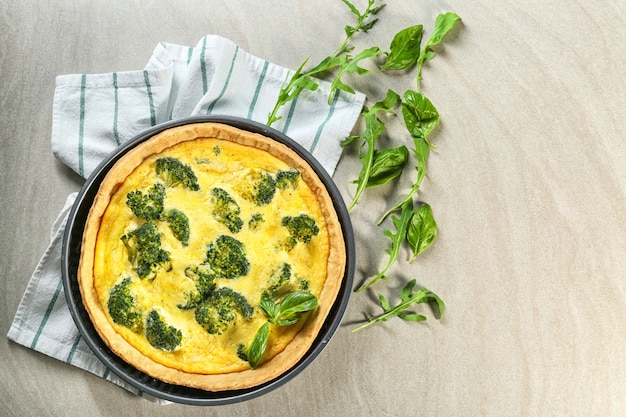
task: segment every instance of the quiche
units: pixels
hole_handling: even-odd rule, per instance
[[[307,161],[286,145],[265,136],[220,123],[200,122],[169,128],[132,148],[114,164],[102,182],[88,214],[83,236],[78,278],[83,303],[98,334],[113,352],[135,368],[163,382],[211,391],[251,388],[272,380],[292,368],[312,346],[338,294],[344,275],[346,256],[342,227],[327,189]],[[258,331],[269,321],[262,300],[272,300],[275,306],[292,293],[313,295],[317,300],[316,307],[280,324],[270,324],[266,348],[259,362],[252,367],[248,354]]]

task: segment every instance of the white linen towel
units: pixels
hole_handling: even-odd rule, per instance
[[[119,145],[152,126],[173,119],[206,114],[237,116],[265,123],[285,79],[291,74],[289,70],[247,53],[230,40],[214,35],[206,35],[193,48],[160,42],[143,70],[97,74],[74,74],[57,76],[54,98],[52,126],[52,149],[55,156],[86,179],[102,160]],[[61,246],[66,220],[77,193],[67,197],[65,205],[52,227],[49,245],[39,262],[27,286],[7,336],[13,341],[98,375],[152,401],[166,402],[136,390],[108,370],[91,351],[81,337],[67,308],[61,277]],[[322,81],[316,92],[307,91],[281,109],[282,119],[272,126],[294,139],[311,152],[332,176],[341,154],[340,141],[350,134],[366,99],[363,94],[335,94],[329,106],[330,84]]]

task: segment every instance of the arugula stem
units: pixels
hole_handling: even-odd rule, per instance
[[[407,200],[402,206],[400,218],[392,217],[393,222],[396,227],[396,232],[395,236],[390,230],[385,230],[384,234],[392,240],[392,247],[386,250],[389,256],[389,259],[384,269],[368,282],[354,291],[358,293],[363,291],[378,281],[387,278],[385,274],[398,258],[401,247],[406,237],[409,222],[413,213],[413,205],[411,200]]]
[[[319,86],[316,82],[306,83],[307,78],[334,68],[338,66],[342,67],[346,63],[336,62],[337,58],[344,53],[352,50],[348,45],[354,35],[361,31],[368,31],[378,19],[366,20],[372,15],[377,13],[386,5],[383,3],[374,7],[375,0],[368,0],[368,5],[363,13],[359,12],[354,5],[347,0],[342,0],[357,17],[357,22],[355,26],[346,26],[345,30],[346,36],[344,40],[336,50],[329,56],[324,59],[317,65],[307,72],[301,72],[308,59],[308,58],[301,64],[299,68],[283,85],[280,92],[274,107],[268,116],[266,125],[270,126],[281,118],[277,112],[286,104],[294,99],[305,89],[314,90]],[[337,88],[333,88],[328,96],[332,97]]]
[[[396,316],[400,316],[400,313],[407,309],[412,305],[422,303],[429,298],[434,296],[436,300],[437,297],[434,294],[427,290],[423,290],[416,292],[413,297],[405,300],[396,306],[384,312],[383,314],[369,318],[368,321],[359,326],[352,330],[352,333],[365,328],[377,323],[386,321],[390,318]]]

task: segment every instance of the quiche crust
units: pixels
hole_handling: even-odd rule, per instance
[[[78,278],[83,303],[95,328],[108,347],[118,356],[137,369],[163,382],[211,391],[220,391],[251,388],[272,380],[284,373],[297,364],[309,350],[323,325],[337,296],[344,277],[346,258],[342,229],[331,198],[323,183],[309,164],[288,146],[262,135],[253,133],[220,123],[206,122],[173,127],[157,134],[126,153],[110,170],[102,182],[90,210],[84,229]],[[280,160],[288,167],[297,170],[314,199],[313,203],[320,215],[320,239],[310,243],[320,245],[315,264],[301,267],[301,273],[317,276],[312,284],[319,301],[318,307],[307,315],[296,325],[289,328],[273,330],[265,360],[256,369],[250,369],[246,362],[227,360],[214,366],[203,360],[207,352],[221,349],[219,340],[213,347],[210,337],[205,349],[184,343],[176,352],[162,352],[152,348],[130,330],[113,322],[107,309],[106,300],[110,283],[103,286],[102,282],[118,279],[108,277],[113,260],[121,254],[111,250],[119,241],[119,233],[108,231],[120,216],[115,210],[125,201],[121,196],[127,181],[137,181],[137,172],[156,157],[177,149],[191,149],[212,146],[216,143],[240,145],[250,150],[251,156],[260,151]],[[242,160],[244,168],[250,162]],[[271,252],[266,257],[271,264]],[[256,323],[263,319],[257,314]],[[240,325],[240,320],[233,325]],[[219,351],[214,356],[219,357]]]

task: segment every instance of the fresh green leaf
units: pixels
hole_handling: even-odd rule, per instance
[[[387,61],[380,67],[381,71],[390,70],[401,70],[406,69],[416,64],[420,54],[421,43],[422,39],[423,29],[423,25],[415,25],[402,30],[395,35],[390,45],[390,50],[387,54]]]
[[[280,315],[280,310],[278,306],[268,295],[264,293],[261,297],[260,301],[259,306],[264,313],[268,319],[272,320],[277,319]]]
[[[417,178],[409,191],[403,200],[393,206],[379,219],[378,224],[381,224],[388,215],[400,209],[407,201],[412,200],[417,193],[426,174],[427,161],[430,150],[434,147],[427,138],[437,126],[439,122],[439,113],[429,99],[417,91],[409,90],[405,92],[402,104],[402,111],[406,127],[409,132],[413,137],[414,147],[413,151],[417,159],[416,170],[417,168]]]
[[[328,99],[330,105],[333,96],[337,90],[342,90],[353,94],[356,92],[350,87],[342,82],[341,77],[347,73],[355,73],[359,75],[365,75],[371,72],[371,71],[358,66],[359,62],[365,59],[371,58],[381,54],[382,53],[378,47],[371,47],[361,52],[354,57],[350,57],[344,62],[335,78],[331,84],[331,93]]]
[[[340,73],[333,82],[329,97],[329,103],[338,90],[354,92],[350,87],[341,81],[341,76],[348,71],[362,75],[370,72],[356,65],[360,60],[371,57],[381,53],[379,50],[376,54],[369,50],[365,51],[353,58],[343,54],[350,52],[353,48],[349,46],[349,42],[356,33],[366,31],[372,28],[377,19],[372,17],[382,9],[385,4],[375,5],[376,0],[368,0],[368,7],[361,13],[349,0],[342,0],[357,18],[355,26],[347,25],[345,29],[346,37],[334,53],[324,59],[307,72],[303,70],[308,60],[307,58],[294,73],[284,82],[273,109],[268,115],[266,125],[270,126],[282,118],[278,113],[281,108],[301,94],[305,90],[315,91],[319,87],[319,83],[314,78],[320,74],[331,70],[340,69]]]
[[[388,90],[384,99],[374,104],[371,108],[364,111],[363,116],[365,123],[365,130],[360,137],[364,140],[362,146],[367,146],[366,152],[359,155],[362,165],[357,182],[357,188],[352,201],[348,208],[349,211],[354,207],[368,183],[370,177],[376,149],[376,142],[379,136],[384,132],[385,126],[378,116],[379,112],[393,113],[393,110],[397,105],[400,100],[400,96],[392,90]],[[355,139],[350,139],[349,143],[353,143]]]
[[[413,213],[412,202],[409,200],[404,203],[400,217],[392,216],[392,221],[395,227],[395,234],[389,230],[384,230],[384,235],[391,239],[391,248],[386,249],[386,252],[389,256],[388,262],[382,271],[368,282],[356,290],[356,292],[360,292],[368,288],[381,279],[386,279],[385,272],[394,264],[398,257],[402,244],[406,238],[407,230],[409,222]]]
[[[439,113],[429,99],[417,91],[409,90],[405,92],[402,103],[402,112],[407,129],[414,138],[421,138],[427,140],[429,135],[439,123]]]
[[[390,318],[395,316],[409,322],[418,322],[426,320],[425,316],[413,312],[407,311],[412,306],[423,303],[436,303],[439,311],[438,313],[439,319],[443,314],[445,305],[439,296],[427,289],[422,289],[412,292],[416,284],[415,278],[406,284],[401,291],[401,299],[398,305],[394,306],[390,305],[383,296],[379,294],[379,300],[381,300],[381,306],[384,312],[377,316],[371,318],[366,322],[354,329],[353,332],[363,329],[377,323],[384,322]]]
[[[415,313],[403,313],[398,313],[398,317],[406,321],[413,322],[418,322],[425,321],[426,317],[422,315]]]
[[[375,152],[369,178],[365,187],[373,187],[382,185],[400,176],[405,165],[408,160],[409,152],[405,145],[402,146]]]
[[[419,88],[420,81],[422,78],[422,67],[424,63],[432,59],[436,54],[433,47],[441,43],[444,37],[455,25],[457,21],[462,20],[459,16],[451,12],[438,15],[435,22],[435,28],[429,39],[427,41],[419,57],[417,64],[418,68],[417,73],[417,78],[418,90]]]
[[[280,313],[279,318],[287,318],[295,314],[306,312],[315,308],[318,304],[318,298],[313,294],[306,291],[297,291],[288,294],[281,302],[278,307]]]
[[[413,253],[409,261],[412,261],[415,257],[429,248],[430,248],[435,241],[437,236],[437,225],[433,216],[431,207],[427,204],[423,204],[416,210],[414,212],[410,221],[407,232],[407,240]]]
[[[391,306],[387,299],[382,294],[378,294],[378,297],[380,304],[384,311],[387,311],[391,309]]]
[[[269,337],[269,322],[265,322],[259,329],[255,335],[248,349],[247,354],[248,361],[252,369],[256,368],[260,362],[267,348],[267,344]]]

